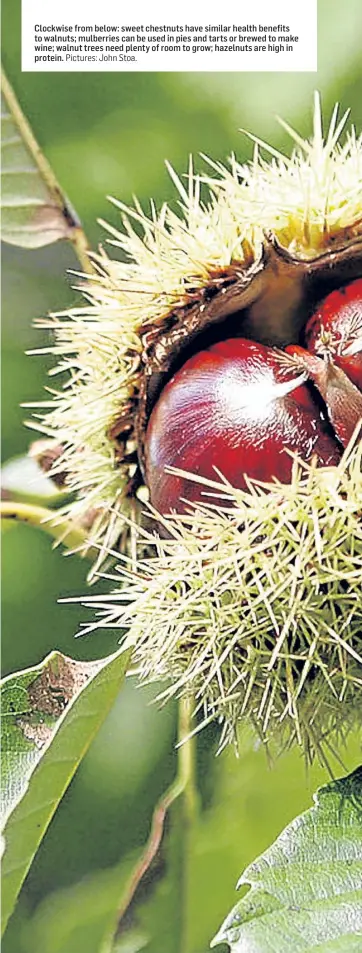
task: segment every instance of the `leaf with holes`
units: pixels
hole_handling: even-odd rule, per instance
[[[75,661],[57,652],[51,653],[40,665],[9,676],[4,679],[2,686],[3,741],[2,752],[3,806],[5,849],[3,859],[3,892],[2,921],[5,928],[22,884],[54,813],[87,749],[117,697],[127,668],[129,654],[121,651],[101,661],[86,663]]]
[[[317,793],[314,807],[295,819],[282,833],[271,847],[245,870],[238,885],[249,885],[251,889],[232,910],[213,941],[213,948],[221,943],[228,943],[232,953],[291,953],[351,953],[362,950],[362,767],[348,776],[322,787]]]

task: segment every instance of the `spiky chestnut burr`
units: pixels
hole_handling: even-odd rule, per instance
[[[205,707],[205,715],[221,714],[230,738],[239,716],[249,716],[264,738],[284,732],[313,752],[333,728],[342,732],[358,711],[357,689],[360,684],[361,601],[358,594],[361,565],[360,499],[362,495],[359,447],[349,447],[339,463],[300,471],[295,462],[289,484],[270,483],[265,489],[247,479],[248,491],[194,476],[202,507],[159,520],[168,533],[164,540],[143,516],[142,482],[147,476],[147,431],[170,382],[198,354],[231,339],[242,338],[260,348],[301,348],[304,354],[282,354],[295,368],[287,379],[303,377],[298,389],[306,388],[319,408],[315,431],[328,423],[334,448],[343,449],[313,369],[300,360],[324,361],[306,348],[305,325],[327,295],[362,277],[362,147],[353,127],[339,146],[347,116],[338,121],[336,108],[324,139],[318,96],[315,105],[313,137],[305,142],[289,129],[296,145],[290,159],[271,151],[273,160],[268,164],[257,144],[252,164],[240,166],[233,158],[230,171],[215,165],[218,177],[202,180],[209,193],[209,204],[200,202],[201,180],[190,166],[186,188],[170,170],[181,198],[181,216],[164,207],[147,218],[140,207],[123,211],[124,232],[110,229],[114,244],[123,250],[125,261],[110,260],[103,250],[93,258],[98,275],[80,280],[87,306],[51,318],[60,370],[69,370],[68,385],[56,395],[42,427],[64,450],[54,466],[67,474],[67,483],[76,496],[69,510],[77,517],[91,510],[98,513],[88,538],[100,546],[100,563],[110,548],[120,547],[127,561],[129,531],[141,539],[139,573],[111,597],[104,624],[130,628],[128,638],[143,677],[172,679],[171,693],[193,692]],[[228,495],[224,507],[219,500],[222,490]],[[118,605],[135,603],[121,612]],[[223,459],[214,463],[223,472]]]
[[[362,619],[361,583],[362,569],[362,531],[360,515],[362,492],[361,462],[362,444],[348,449],[336,468],[294,467],[291,484],[259,486],[249,483],[247,492],[217,481],[197,480],[203,504],[188,514],[170,516],[159,522],[168,529],[164,539],[140,528],[140,542],[154,548],[154,557],[140,559],[134,574],[123,559],[113,570],[113,592],[108,602],[104,595],[81,600],[98,615],[89,628],[115,628],[127,632],[126,645],[132,648],[139,678],[166,682],[160,700],[192,694],[200,715],[199,726],[215,717],[221,722],[220,746],[235,740],[238,723],[248,720],[264,742],[275,741],[278,749],[299,743],[308,763],[316,755],[326,762],[332,746],[342,742],[351,728],[360,726],[362,675],[361,641]]]
[[[286,126],[295,147],[290,158],[256,141],[253,163],[241,165],[233,158],[229,169],[209,162],[216,176],[201,179],[190,164],[186,185],[169,169],[180,198],[181,211],[177,215],[164,204],[159,212],[152,206],[149,218],[138,205],[132,210],[116,202],[123,215],[123,232],[106,225],[115,246],[124,254],[122,262],[108,257],[104,249],[92,257],[97,275],[80,277],[79,286],[86,299],[85,305],[38,322],[51,330],[55,341],[49,348],[59,361],[54,371],[68,375],[67,383],[48,399],[33,426],[55,442],[54,476],[66,474],[67,485],[74,496],[68,515],[80,520],[90,510],[98,513],[91,537],[100,547],[100,563],[109,548],[128,535],[129,519],[141,519],[142,506],[137,503],[144,465],[144,437],[149,416],[159,394],[177,366],[185,362],[202,334],[224,338],[242,335],[268,345],[281,346],[299,342],[305,323],[327,293],[362,275],[362,143],[352,126],[340,144],[349,113],[339,119],[336,106],[324,139],[319,99],[316,95],[312,139],[303,141],[298,134]],[[210,193],[204,204],[201,200],[201,183]]]

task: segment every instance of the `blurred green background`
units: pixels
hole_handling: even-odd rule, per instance
[[[326,118],[337,99],[343,108],[351,107],[353,120],[360,129],[362,117],[362,74],[361,59],[362,9],[359,0],[336,4],[319,0],[319,69],[317,74],[21,74],[20,69],[20,0],[5,0],[3,7],[3,55],[5,68],[39,141],[77,211],[93,245],[104,239],[97,217],[117,223],[117,214],[105,197],[110,194],[130,203],[135,193],[143,203],[174,198],[164,166],[165,157],[181,172],[186,169],[189,153],[205,152],[217,159],[225,159],[233,149],[241,159],[250,156],[251,145],[237,130],[245,127],[280,148],[289,147],[286,136],[273,117],[278,113],[307,136],[310,128],[313,89],[320,89]],[[129,682],[76,776],[54,820],[25,885],[4,942],[4,953],[99,953],[95,924],[117,889],[135,851],[147,838],[153,804],[175,774],[175,710],[170,706],[161,711],[150,704],[153,693]],[[189,865],[187,953],[205,953],[224,915],[235,901],[234,886],[243,867],[264,849],[294,815],[309,806],[313,789],[328,776],[317,766],[307,776],[299,753],[286,754],[269,769],[264,752],[245,739],[245,754],[237,761],[232,750],[215,759],[215,731],[211,727],[199,737],[198,760],[201,806]],[[38,662],[52,647],[84,659],[105,655],[116,648],[116,635],[100,633],[75,641],[74,635],[85,610],[57,605],[57,598],[85,591],[86,566],[55,551],[51,555],[48,537],[25,527],[11,527],[3,535],[3,665],[5,673]],[[27,449],[29,437],[20,403],[41,398],[46,372],[43,359],[25,356],[25,350],[42,344],[42,334],[31,326],[34,318],[75,302],[67,269],[77,266],[70,249],[60,244],[35,252],[3,247],[3,460]],[[129,918],[118,953],[177,953],[180,898],[166,854]],[[358,761],[357,742],[352,741],[344,757],[348,769]]]

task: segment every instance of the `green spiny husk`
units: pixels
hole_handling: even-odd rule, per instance
[[[243,317],[245,336],[271,344],[294,343],[299,334],[290,334],[290,321],[306,320],[309,306],[309,280],[322,277],[342,283],[361,274],[362,233],[362,139],[335,107],[324,132],[319,95],[315,94],[312,136],[305,140],[287,125],[292,147],[290,157],[255,139],[253,161],[240,165],[233,156],[227,166],[206,160],[212,174],[199,176],[190,164],[186,177],[180,178],[169,168],[178,198],[177,213],[165,204],[158,211],[152,202],[148,215],[136,201],[134,209],[117,202],[122,218],[121,230],[105,225],[122,259],[110,258],[103,247],[93,256],[94,274],[78,276],[84,304],[41,320],[41,326],[51,329],[53,340],[48,349],[58,361],[50,373],[61,382],[41,406],[33,426],[54,441],[55,455],[51,473],[56,480],[64,476],[72,499],[63,509],[66,516],[90,527],[89,546],[99,545],[98,567],[107,556],[107,550],[125,542],[130,519],[139,519],[138,493],[142,479],[142,434],[150,408],[143,408],[143,398],[165,367],[158,353],[168,349],[166,373],[170,371],[175,344],[185,331],[185,343],[204,320],[217,320],[252,305],[249,331]],[[339,254],[342,260],[335,274]]]
[[[87,604],[100,607],[102,618],[94,625],[127,628],[126,644],[133,646],[135,660],[141,680],[167,680],[163,698],[192,694],[204,720],[217,717],[222,722],[221,745],[234,738],[240,718],[252,721],[264,743],[274,738],[280,746],[297,741],[310,761],[316,752],[322,757],[335,733],[345,734],[361,713],[362,659],[362,604],[361,593],[362,565],[362,481],[361,468],[362,444],[347,449],[338,467],[322,468],[295,463],[291,485],[250,483],[249,492],[232,489],[228,484],[199,480],[202,503],[189,514],[162,518],[168,539],[140,530],[140,544],[154,545],[154,555],[139,560],[135,572],[121,556],[114,577],[118,587],[110,596],[87,599]]]

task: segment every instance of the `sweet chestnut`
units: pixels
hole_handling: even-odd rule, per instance
[[[169,170],[178,193],[178,206],[161,205],[147,214],[138,202],[129,210],[121,202],[122,228],[109,227],[113,242],[121,251],[120,261],[108,256],[103,246],[92,258],[96,273],[84,280],[85,307],[49,317],[60,372],[69,375],[45,412],[40,430],[55,440],[53,473],[64,475],[72,497],[67,508],[69,518],[87,525],[86,545],[98,553],[93,575],[120,552],[115,572],[106,574],[117,582],[108,604],[103,595],[93,598],[107,628],[117,626],[142,680],[168,683],[161,697],[192,697],[205,724],[214,717],[221,726],[220,746],[237,740],[238,721],[248,719],[265,743],[276,737],[280,748],[298,742],[308,763],[316,753],[326,762],[334,735],[344,738],[352,724],[360,720],[361,651],[361,422],[362,140],[335,108],[324,131],[319,95],[315,96],[312,135],[306,140],[287,126],[293,141],[290,158],[256,139],[252,162],[240,164],[233,155],[229,168],[207,159],[206,175],[195,173],[191,161],[186,179]],[[301,468],[292,464],[295,457],[307,462]]]
[[[147,480],[153,505],[163,513],[182,507],[182,500],[200,500],[200,485],[182,476],[167,471],[168,467],[177,467],[212,480],[218,479],[217,470],[236,488],[245,488],[245,478],[269,482],[274,476],[283,482],[290,482],[293,460],[289,451],[293,451],[308,462],[315,456],[319,464],[327,466],[338,463],[341,451],[316,394],[305,381],[304,373],[297,373],[279,361],[279,353],[276,349],[241,338],[234,338],[214,344],[191,357],[167,384],[154,408],[148,425],[145,451]]]

